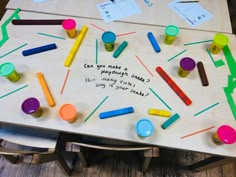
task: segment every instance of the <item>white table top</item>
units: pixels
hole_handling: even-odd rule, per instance
[[[214,2],[210,1],[200,1],[199,4],[213,15],[212,19],[196,27],[191,26],[181,18],[178,14],[168,7],[168,3],[172,2],[172,0],[152,0],[147,2],[153,2],[153,6],[149,6],[142,0],[138,0],[137,3],[140,9],[141,9],[141,13],[120,20],[120,21],[137,23],[142,24],[147,24],[165,26],[171,24],[175,24],[181,28],[203,30],[210,31],[214,31],[228,33],[232,33],[232,29],[228,9],[227,0],[214,0]],[[98,19],[102,19],[102,18],[97,9],[96,5],[103,2],[108,2],[108,0],[88,0],[84,1],[70,0],[66,1],[50,0],[43,2],[36,2],[32,0],[26,0],[22,1],[16,0],[10,0],[7,6],[8,9],[13,9],[20,8],[21,10],[37,12],[51,14],[57,14],[70,16],[81,17],[93,18]]]
[[[202,152],[218,155],[236,157],[236,144],[230,145],[217,146],[212,143],[210,137],[220,125],[227,124],[236,127],[236,122],[226,100],[223,88],[227,86],[229,71],[223,52],[213,56],[215,60],[222,59],[226,65],[216,68],[213,64],[206,50],[210,43],[183,46],[187,43],[212,39],[215,33],[210,32],[187,30],[181,29],[177,39],[173,45],[165,45],[163,42],[164,27],[151,26],[118,22],[106,23],[100,20],[78,18],[74,18],[77,22],[77,30],[81,29],[82,25],[87,25],[89,29],[78,51],[70,68],[70,73],[63,94],[60,94],[65,77],[68,70],[63,64],[75,40],[68,39],[61,26],[15,26],[10,23],[7,27],[9,39],[1,48],[0,57],[24,44],[25,46],[5,56],[0,58],[0,63],[12,62],[21,75],[21,80],[16,83],[10,83],[5,77],[0,77],[1,86],[0,96],[27,85],[25,88],[0,99],[0,115],[0,122],[33,127],[70,132],[142,143],[172,148]],[[176,73],[181,57],[191,56],[195,61],[203,61],[209,80],[209,86],[203,88],[196,68],[187,78],[179,78]],[[116,47],[126,39],[128,46],[118,58],[114,59],[111,52],[106,52],[101,39],[102,31],[90,24],[98,26],[103,29],[112,31],[118,34],[133,32],[137,33],[117,37]],[[168,119],[160,117],[147,115],[147,111],[150,107],[168,110],[169,108],[152,93],[151,88],[171,109],[172,114],[178,113],[181,118],[165,130],[161,129],[161,124]],[[184,103],[155,71],[156,66],[161,66],[181,88],[192,101],[191,106],[186,106]],[[21,104],[27,97],[35,97],[39,99],[44,110],[43,117],[36,119],[21,112]],[[154,134],[150,137],[141,140],[135,133],[135,123],[142,118],[147,118],[152,121],[155,126]],[[74,124],[70,124],[60,119],[57,112],[59,107],[66,103],[73,103],[78,111],[78,119]],[[36,72],[42,72],[56,103],[56,107],[49,107],[36,77]],[[134,106],[134,113],[102,120],[98,116],[100,112]],[[54,43],[59,47],[55,50],[24,57],[21,52],[27,49],[44,45]],[[21,18],[44,19],[53,19],[64,18],[60,16],[20,11],[19,15]],[[147,37],[147,32],[152,32],[158,41],[161,48],[161,53],[155,53]],[[96,66],[104,65],[107,71],[119,71],[126,72],[129,76],[110,75],[102,73]],[[229,46],[234,56],[236,56],[236,40],[234,35],[228,34],[230,41]],[[215,125],[214,129],[183,139],[179,137],[207,128]],[[5,22],[14,11],[8,10],[2,19],[1,24]],[[64,40],[37,34],[38,32],[66,38]],[[218,105],[196,116],[193,115],[219,102]],[[153,77],[135,57],[138,56],[150,71]],[[102,81],[103,78],[118,80],[111,88],[111,81]],[[98,65],[96,63],[96,39],[98,39]],[[167,60],[186,49],[188,51],[169,61]],[[131,77],[133,74],[144,79],[144,83]],[[130,92],[132,89],[143,93],[144,97]],[[108,65],[119,66],[122,69],[108,69]],[[116,90],[117,86],[127,87],[127,90]],[[107,98],[95,112],[94,110],[107,96]],[[94,111],[94,112],[88,121],[83,121]],[[123,81],[128,81],[132,85],[125,85]],[[85,68],[85,64],[94,66],[90,68]],[[88,77],[91,82],[85,82]],[[100,87],[105,84],[105,88]]]

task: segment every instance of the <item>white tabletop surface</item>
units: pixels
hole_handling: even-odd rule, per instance
[[[236,144],[219,146],[214,145],[211,140],[212,134],[222,123],[236,127],[236,122],[228,104],[223,88],[227,86],[229,71],[223,52],[213,56],[215,60],[222,59],[226,65],[216,68],[206,51],[210,43],[206,43],[186,46],[183,45],[187,43],[212,39],[215,33],[182,29],[173,45],[167,45],[163,44],[164,27],[125,23],[119,22],[105,23],[100,20],[80,18],[74,18],[77,22],[77,29],[80,30],[83,25],[87,25],[89,29],[78,51],[70,68],[63,67],[64,62],[75,40],[67,38],[65,31],[60,26],[17,26],[10,23],[6,26],[9,38],[1,48],[0,55],[0,63],[11,62],[15,65],[16,69],[21,75],[21,79],[16,83],[10,83],[5,77],[0,77],[1,88],[0,97],[28,84],[25,88],[0,99],[0,122],[13,124],[90,135],[155,145],[165,147],[209,153],[212,154],[236,157]],[[191,72],[187,78],[181,78],[176,74],[180,59],[187,56],[191,57],[196,61],[204,62],[210,85],[206,87],[202,86],[197,69]],[[113,52],[106,52],[101,37],[103,32],[101,29],[112,31],[118,35],[132,32],[136,33],[117,37],[115,48],[124,41],[128,41],[128,46],[117,59],[112,57]],[[183,102],[155,71],[156,66],[161,66],[180,87],[192,101],[191,106],[186,106]],[[27,97],[35,97],[40,100],[44,113],[41,118],[37,119],[25,114],[21,111],[21,104]],[[176,122],[165,130],[161,129],[161,124],[168,119],[161,117],[148,115],[147,110],[152,107],[171,111],[172,114],[178,113],[181,117]],[[57,112],[60,106],[66,103],[73,103],[78,110],[78,119],[75,123],[70,124],[60,119]],[[142,118],[146,118],[152,121],[155,127],[154,135],[141,140],[135,133],[135,124]],[[49,107],[36,77],[36,72],[42,72],[56,103],[55,107]],[[134,113],[102,120],[98,117],[99,113],[130,106],[134,107]],[[25,57],[21,54],[23,50],[45,45],[55,43],[58,48],[54,50]],[[19,18],[46,19],[56,19],[65,17],[60,16],[20,11]],[[161,53],[155,53],[147,37],[147,32],[152,32],[158,41],[161,48]],[[229,46],[234,56],[236,55],[236,40],[234,35],[228,34],[230,41]],[[183,136],[212,126],[216,128],[181,140]],[[1,25],[10,17],[13,11],[8,9],[1,21]],[[123,76],[116,74],[106,75],[103,71],[119,71],[128,74]],[[68,68],[70,71],[63,94],[60,93]],[[65,40],[37,34],[42,33],[63,37]],[[217,103],[216,106],[196,116],[193,115]],[[96,65],[96,39],[98,39],[98,65]],[[117,81],[112,88],[111,81],[103,81],[102,78],[113,79]],[[169,61],[167,60],[186,49],[185,53]],[[108,69],[109,65],[121,67],[121,69]],[[150,71],[149,73],[136,57],[137,56]],[[169,107],[169,108],[151,91],[152,89]],[[94,111],[93,115],[85,123],[84,120]],[[132,75],[139,76],[140,80],[133,78]],[[142,92],[143,96],[131,92]],[[24,44],[26,45],[18,50],[13,51]],[[98,106],[107,96],[107,98],[98,108]],[[120,87],[126,87],[126,90],[121,90]],[[98,70],[97,66],[105,66]],[[102,29],[94,27],[95,24]]]
[[[139,14],[120,19],[119,21],[130,22],[142,24],[146,24],[155,25],[165,26],[170,24],[174,24],[182,28],[202,30],[210,31],[214,31],[228,33],[232,33],[232,29],[228,9],[227,0],[213,0],[215,1],[200,0],[199,4],[213,15],[212,19],[206,22],[195,27],[190,26],[186,21],[181,18],[178,14],[168,7],[168,4],[173,0],[149,0],[151,1],[136,0],[136,2],[141,11]],[[107,0],[79,0],[81,1],[75,0],[62,1],[56,0],[48,0],[43,2],[39,2],[32,0],[26,0],[22,1],[16,0],[10,0],[6,8],[13,9],[20,8],[21,10],[37,12],[51,14],[57,14],[70,16],[81,17],[93,18],[98,19],[102,19],[102,18],[97,9],[96,5],[105,2],[110,2]],[[152,3],[152,6],[148,6],[146,2]]]

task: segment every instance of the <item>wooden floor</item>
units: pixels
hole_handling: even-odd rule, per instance
[[[74,177],[236,177],[236,162],[234,163],[226,164],[217,168],[201,172],[192,172],[184,169],[182,166],[190,164],[198,160],[205,159],[206,155],[198,153],[180,151],[164,149],[161,149],[160,153],[161,157],[156,159],[152,159],[148,170],[144,175],[140,170],[141,163],[142,161],[138,153],[130,152],[119,152],[93,151],[89,151],[88,157],[90,164],[88,168],[82,168],[78,159],[76,164],[75,169],[72,175]],[[16,164],[18,165],[11,164],[2,157],[0,157],[0,177],[65,177],[55,162],[42,164],[43,165],[25,164]],[[0,20],[4,12],[4,8],[8,0],[0,0]]]
[[[93,151],[89,150],[87,158],[89,163],[89,168],[84,168],[80,165],[79,160],[76,161],[74,173],[70,176],[77,177],[236,177],[236,162],[227,164],[213,169],[201,172],[192,172],[183,168],[184,165],[188,165],[195,161],[204,159],[206,155],[198,153],[180,151],[164,149],[161,149],[160,153],[161,157],[152,160],[148,169],[146,173],[142,173],[140,170],[142,160],[140,155],[135,152],[123,152]],[[0,177],[63,177],[65,176],[55,162],[47,163],[41,165],[27,164],[16,164],[18,165],[11,164],[3,158],[1,156],[0,161]]]

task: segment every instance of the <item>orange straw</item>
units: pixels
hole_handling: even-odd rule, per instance
[[[67,81],[70,71],[70,69],[68,69],[64,82],[60,93],[62,96],[63,90],[64,92],[65,85]]]
[[[210,127],[199,131],[186,135],[181,137],[181,139],[188,138],[186,137],[192,136],[199,133],[209,130],[215,127],[216,126],[212,126]]]
[[[41,72],[40,72],[36,73],[36,74],[39,81],[45,96],[50,107],[51,105],[51,107],[55,106],[55,103],[53,98],[47,85],[43,75]]]

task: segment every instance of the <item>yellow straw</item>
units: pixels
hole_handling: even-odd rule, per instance
[[[89,28],[85,25],[84,25],[79,33],[79,34],[76,40],[73,45],[71,50],[68,55],[64,63],[64,66],[69,67],[70,67],[70,66],[77,51],[85,36],[88,29]]]

